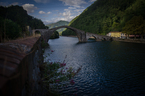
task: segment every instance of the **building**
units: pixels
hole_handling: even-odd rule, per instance
[[[110,32],[106,35],[108,36],[118,38],[124,38],[122,39],[126,38],[126,35],[124,33],[120,32]]]
[[[30,26],[26,26],[26,31],[28,31],[30,36],[32,35],[32,30]]]

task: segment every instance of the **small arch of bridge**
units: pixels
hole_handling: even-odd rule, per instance
[[[111,37],[106,36],[102,35],[101,35],[90,33],[87,32],[86,35],[86,39],[87,41],[90,37],[94,37],[96,41],[103,41],[101,40],[105,41],[109,41]]]
[[[50,29],[51,30],[55,31],[62,28],[67,28],[73,31],[77,34],[78,30],[78,29],[68,26],[62,26],[58,27]]]

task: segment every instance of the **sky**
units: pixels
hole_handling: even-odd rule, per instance
[[[17,5],[21,6],[26,10],[28,14],[34,17],[42,20],[44,24],[48,24],[56,22],[60,20],[70,21],[81,13],[83,12],[83,10],[90,6],[95,1],[97,0],[0,0],[0,5],[2,6],[6,6]]]

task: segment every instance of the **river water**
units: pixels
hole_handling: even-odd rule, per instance
[[[111,41],[113,42],[108,41],[96,42],[90,41],[87,43],[78,43],[78,38],[70,37],[61,37],[58,39],[49,40],[49,48],[46,48],[44,55],[47,55],[51,50],[55,51],[49,56],[45,59],[54,62],[60,61],[62,62],[65,58],[65,62],[68,64],[65,66],[69,67],[72,66],[76,71],[81,65],[82,67],[80,71],[73,79],[76,83],[73,85],[69,85],[65,87],[62,87],[59,91],[67,96],[76,96],[74,95],[81,96],[145,96],[145,44],[127,43],[123,42]]]

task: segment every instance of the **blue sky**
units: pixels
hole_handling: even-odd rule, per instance
[[[52,23],[56,22],[60,20],[70,21],[81,13],[85,9],[89,6],[95,1],[97,0],[0,0],[0,5],[3,6],[17,5],[21,6],[26,10],[28,14],[42,20],[44,23],[45,24]]]

